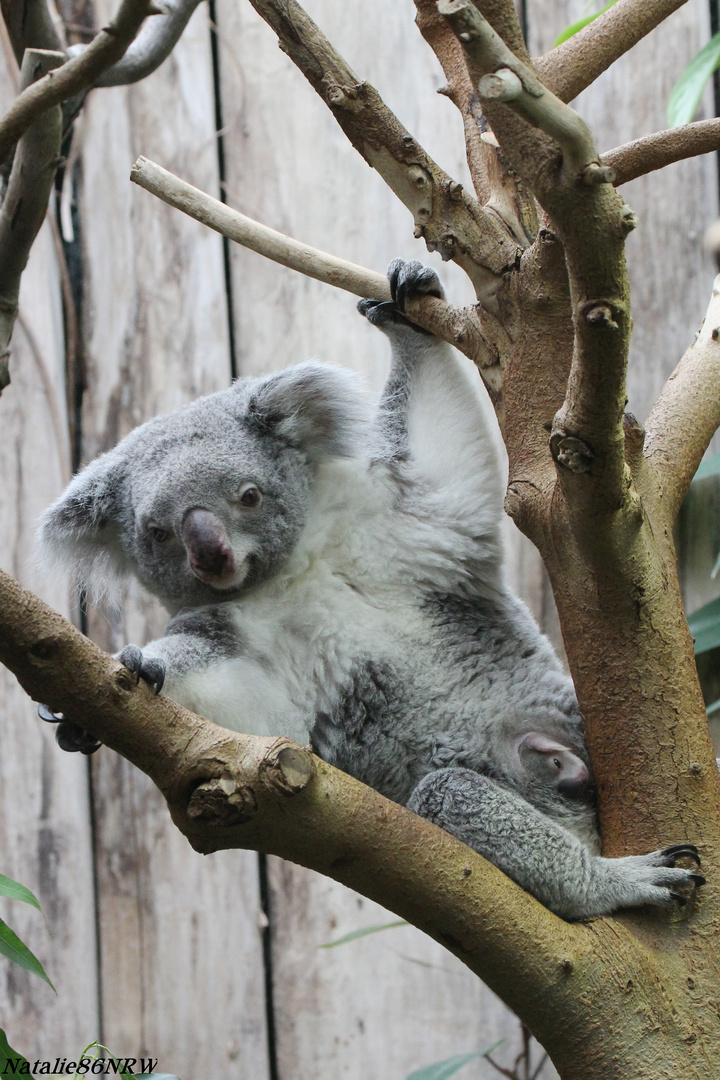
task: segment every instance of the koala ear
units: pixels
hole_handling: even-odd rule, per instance
[[[78,584],[87,588],[95,595],[112,593],[131,569],[121,541],[121,513],[125,483],[125,461],[116,449],[98,457],[75,477],[61,496],[41,517],[37,537],[40,558],[49,565],[59,565],[72,570]]]
[[[319,461],[338,456],[349,457],[356,453],[369,417],[369,408],[352,374],[337,368],[316,363],[303,363],[251,384],[246,404],[245,418],[250,427],[262,433],[271,432],[283,440],[303,450],[309,459]]]

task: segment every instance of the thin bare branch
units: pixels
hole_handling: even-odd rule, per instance
[[[183,32],[188,22],[201,0],[164,0],[165,11],[149,17],[121,60],[103,72],[93,85],[97,87],[107,87],[135,83],[155,71],[170,54]],[[69,58],[81,56],[88,48],[88,44],[76,44],[67,49]]]
[[[159,198],[230,239],[274,261],[308,276],[363,297],[382,300],[391,300],[387,276],[334,256],[289,237],[246,216],[189,184],[145,157],[140,157],[132,167],[131,180]],[[415,322],[453,344],[483,368],[496,364],[496,355],[490,353],[481,335],[474,309],[457,309],[434,297],[424,297],[410,302],[408,314]]]
[[[602,162],[611,168],[615,174],[614,183],[616,187],[638,177],[660,169],[676,161],[720,150],[720,118],[712,118],[656,132],[615,148],[602,155]]]
[[[619,0],[616,4],[575,35],[535,61],[536,68],[545,85],[549,88],[564,102],[569,102],[593,82],[620,57],[646,36],[658,25],[685,4],[688,0]]]
[[[720,274],[715,280],[709,306],[699,334],[669,378],[647,420],[644,457],[654,473],[661,492],[663,509],[669,528],[674,522],[678,511],[712,436],[720,425]]]
[[[95,84],[102,72],[120,60],[138,32],[150,5],[150,0],[122,0],[116,16],[112,23],[102,29],[83,54],[51,72],[22,92],[0,120],[0,162],[4,162],[19,138],[44,111],[82,92]]]
[[[277,33],[281,45],[328,106],[352,144],[377,171],[414,216],[416,236],[425,238],[429,251],[439,250],[445,260],[451,258],[464,268],[474,285],[477,296],[490,306],[504,272],[515,264],[519,248],[495,214],[484,209],[436,164],[388,108],[371,85],[360,80],[295,0],[251,0],[252,5]]]
[[[475,5],[512,52],[525,63],[532,63],[523,36],[516,8],[513,0],[474,0]]]
[[[44,220],[59,159],[62,131],[62,119],[59,105],[44,111],[22,137],[17,147],[5,197],[0,212],[0,391],[10,383],[9,366],[10,342],[17,313],[21,277],[27,263],[32,245]],[[26,49],[20,75],[20,86],[27,87],[64,63],[64,53]]]

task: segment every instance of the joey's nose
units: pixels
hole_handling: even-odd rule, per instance
[[[235,562],[232,548],[222,521],[212,512],[199,508],[193,508],[185,516],[181,530],[181,535],[187,554],[189,566],[196,576],[210,584],[220,583],[235,574]]]

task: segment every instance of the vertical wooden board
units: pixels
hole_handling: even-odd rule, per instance
[[[229,384],[231,367],[221,238],[129,184],[130,165],[143,153],[209,191],[218,192],[212,72],[207,13],[199,8],[169,61],[138,86],[95,92],[83,120],[80,213],[85,261],[83,327],[88,383],[83,405],[83,455],[86,460],[112,445],[136,424]],[[267,1075],[267,1049],[256,855],[237,852],[201,859],[172,826],[162,799],[146,778],[103,749],[94,765],[94,782],[104,1038],[117,1054],[158,1057],[160,1071],[217,1078]],[[142,643],[161,632],[167,618],[154,603],[130,592],[120,616],[94,611],[90,617],[93,636],[113,652],[131,640]]]
[[[490,1043],[502,1033],[517,1045],[517,1021],[467,970],[425,936],[409,928],[335,950],[318,950],[318,945],[365,922],[385,922],[394,917],[338,885],[302,869],[270,859],[276,1047],[280,1079],[386,1076],[402,1078],[414,1068]],[[246,214],[308,243],[381,271],[393,257],[417,258],[438,267],[454,302],[469,303],[475,298],[461,271],[428,254],[423,243],[412,239],[412,218],[349,144],[325,106],[277,45],[275,36],[247,4],[217,0],[227,200]],[[312,356],[362,372],[374,390],[384,381],[389,358],[386,340],[356,315],[354,298],[267,262],[252,252],[232,247],[234,329],[240,374],[260,374]],[[410,130],[450,174],[467,183],[461,122],[450,102],[435,93],[444,81],[439,67],[414,26],[414,3],[343,5],[316,0],[303,5],[360,76],[374,84]],[[468,1078],[494,1075],[484,1062],[467,1067]],[[503,1061],[515,1057],[505,1047]]]
[[[12,1046],[32,1060],[76,1056],[98,1033],[96,946],[87,762],[84,758],[62,754],[54,743],[54,729],[38,720],[36,708],[6,669],[0,671],[0,871],[30,887],[40,900],[45,918],[27,905],[0,899],[0,914],[42,962],[58,994],[38,978],[0,957],[0,1023]],[[63,576],[47,574],[34,558],[33,539],[37,518],[68,479],[68,448],[65,409],[63,334],[59,282],[50,229],[46,223],[38,236],[22,281],[19,314],[12,341],[11,383],[0,399],[0,488],[3,497],[0,518],[0,566],[62,613],[68,612],[68,588]]]
[[[270,859],[271,905],[280,1074],[281,1080],[302,1080],[310,1075],[317,1080],[364,1080],[372,1076],[402,1080],[416,1070],[464,1053],[487,1049],[504,1039],[492,1056],[503,1066],[511,1066],[521,1047],[520,1022],[460,961],[413,926],[397,926],[330,948],[322,947],[358,930],[398,922],[397,917],[348,889],[277,859]],[[467,1080],[489,1080],[499,1074],[487,1061],[477,1059],[463,1068]],[[548,1061],[539,1074],[539,1080],[552,1080],[557,1074]],[[539,1063],[543,1051],[534,1043],[534,1062]]]

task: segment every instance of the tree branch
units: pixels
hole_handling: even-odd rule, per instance
[[[638,177],[660,169],[676,161],[720,150],[720,118],[711,118],[674,128],[656,132],[610,150],[603,155],[602,162],[613,170],[615,177],[614,183],[616,187]]]
[[[201,0],[163,0],[164,11],[149,17],[122,58],[102,73],[93,85],[97,87],[107,87],[135,83],[155,71],[169,55],[181,36],[188,22]],[[82,56],[90,46],[86,44],[78,44],[68,47],[68,56],[72,58]]]
[[[362,297],[390,301],[389,283],[386,276],[339,258],[300,242],[249,218],[189,184],[146,158],[140,156],[131,170],[131,180],[170,205],[234,241],[274,261],[308,276]],[[458,309],[435,297],[428,296],[409,302],[407,313],[411,319],[431,332],[455,345],[484,369],[495,366],[497,358],[482,337],[475,308]]]
[[[26,48],[63,52],[63,46],[49,12],[46,0],[0,0],[0,6],[18,65],[22,64],[23,55]]]
[[[578,115],[543,86],[533,71],[513,55],[474,6],[466,0],[440,0],[438,10],[446,15],[465,48],[470,71],[501,147],[548,214],[563,244],[568,273],[575,331],[574,352],[565,401],[554,420],[550,445],[560,481],[567,494],[571,511],[583,516],[590,504],[595,514],[618,510],[627,496],[622,419],[625,400],[625,376],[630,329],[629,294],[624,258],[624,238],[636,221],[611,186],[612,174],[600,164],[589,130]]]
[[[18,139],[43,112],[93,86],[103,71],[119,60],[135,37],[149,9],[150,0],[122,0],[114,21],[101,30],[83,54],[51,72],[22,92],[0,120],[0,164],[6,160]]]
[[[10,342],[17,313],[21,277],[27,263],[32,245],[44,221],[59,159],[62,134],[62,119],[60,107],[56,106],[39,114],[39,119],[25,132],[17,147],[5,197],[0,210],[0,391],[9,384]],[[24,55],[20,78],[20,86],[26,88],[65,62],[64,53],[27,49]]]
[[[592,83],[621,56],[628,51],[670,15],[685,4],[688,0],[619,0],[616,4],[572,37],[535,61],[535,66],[544,84],[564,102],[569,102]]]
[[[688,349],[663,389],[647,420],[644,457],[653,472],[660,489],[663,509],[669,529],[673,525],[681,504],[713,434],[720,425],[720,274],[715,280],[708,310],[695,342]]]
[[[295,0],[251,0],[252,5],[277,34],[281,45],[328,106],[348,138],[369,164],[373,166],[414,216],[416,237],[424,237],[429,251],[438,250],[444,259],[452,259],[465,269],[481,301],[491,306],[503,274],[516,263],[518,246],[495,214],[483,208],[435,163],[387,107],[371,85],[360,80]]]

